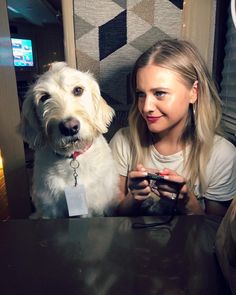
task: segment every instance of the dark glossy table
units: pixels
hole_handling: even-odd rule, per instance
[[[43,220],[12,220],[0,223],[0,294],[7,294],[38,295],[55,294],[87,294],[91,295],[142,294],[180,295],[187,294],[216,295],[229,294],[215,257],[214,250],[214,244],[215,236],[220,220],[215,218],[208,218],[201,216],[181,216],[175,218],[169,226],[164,226],[157,229],[132,229],[132,222],[137,221],[151,222],[161,220],[155,217],[125,218],[101,218],[79,219]]]

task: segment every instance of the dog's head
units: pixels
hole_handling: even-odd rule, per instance
[[[114,115],[114,111],[105,101],[101,96],[98,84],[91,74],[82,72],[69,67],[65,62],[56,62],[51,65],[49,70],[40,77],[27,93],[22,109],[22,118],[20,126],[21,133],[25,141],[29,143],[30,147],[34,149],[45,144],[49,144],[55,152],[65,155],[70,154],[74,151],[82,148],[93,141],[99,134],[106,133]]]

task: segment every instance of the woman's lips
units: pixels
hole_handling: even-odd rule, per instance
[[[152,116],[148,116],[147,118],[146,116],[146,121],[149,123],[154,123],[158,121],[162,116],[154,116],[156,117]]]

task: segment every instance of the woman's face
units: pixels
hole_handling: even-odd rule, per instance
[[[187,88],[181,81],[180,76],[176,73],[168,69],[153,65],[148,65],[139,69],[137,73],[136,80],[137,87],[136,91],[136,95],[138,102],[138,109],[146,122],[150,131],[154,133],[165,134],[168,132],[174,131],[178,137],[183,131],[188,114],[189,104],[195,102],[197,98],[197,85],[196,81],[191,89]]]

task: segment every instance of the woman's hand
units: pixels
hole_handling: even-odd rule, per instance
[[[139,209],[143,201],[149,197],[151,190],[149,183],[145,178],[147,176],[147,172],[143,165],[139,164],[134,171],[129,172],[128,177],[120,176],[120,203],[117,210],[119,215],[124,216],[134,216],[139,215]],[[128,185],[128,191],[126,190]]]
[[[159,175],[163,176],[163,180],[151,183],[151,188],[154,193],[163,198],[168,198],[174,200],[176,199],[177,194],[179,194],[178,199],[178,207],[182,213],[193,214],[204,214],[204,212],[197,200],[194,194],[189,187],[185,178],[174,171],[170,169],[165,168],[164,170],[159,171]]]
[[[148,198],[151,192],[151,188],[149,184],[149,181],[146,179],[144,178],[147,176],[147,172],[143,165],[139,164],[138,164],[136,168],[137,169],[130,172],[129,171],[128,178],[128,187],[129,191],[135,200],[143,201],[144,200]]]
[[[187,187],[185,178],[178,174],[174,171],[170,169],[166,169],[159,171],[159,175],[163,177],[164,178],[157,181],[152,181],[151,184],[152,191],[156,194],[161,197],[168,198],[174,200],[176,197],[178,193],[179,195],[179,199],[186,202],[186,201],[188,197],[188,187]]]
[[[122,195],[121,202],[118,209],[118,214],[126,216],[129,215],[134,215],[138,214],[142,202],[148,198],[152,192],[161,197],[161,198],[165,198],[174,199],[179,191],[179,197],[177,205],[180,211],[184,214],[205,214],[195,196],[186,183],[186,179],[172,170],[166,169],[159,171],[156,169],[145,169],[143,165],[138,164],[135,170],[129,172],[127,181],[124,176],[122,179]],[[149,172],[160,175],[164,178],[159,181],[148,180],[147,176]],[[125,191],[126,183],[128,186],[128,195]]]

